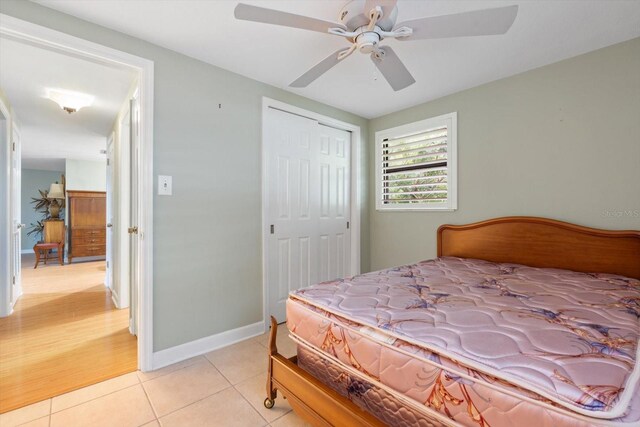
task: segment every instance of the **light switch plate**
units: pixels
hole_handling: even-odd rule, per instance
[[[172,195],[172,177],[170,176],[165,176],[159,175],[158,178],[158,195]]]

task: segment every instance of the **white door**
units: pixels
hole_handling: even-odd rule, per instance
[[[322,281],[343,277],[349,272],[350,253],[349,249],[350,179],[350,133],[321,125],[315,120],[269,108],[265,114],[264,156],[266,161],[264,210],[268,225],[266,241],[266,269],[269,312],[280,322],[285,321],[285,302],[290,291]]]
[[[139,136],[140,116],[138,98],[131,99],[130,112],[131,122],[130,129],[131,133],[130,142],[130,223],[132,228],[130,234],[129,270],[130,274],[129,280],[130,304],[129,312],[130,326],[130,332],[135,335],[137,334],[138,291],[139,277],[139,236],[138,232],[139,204],[139,172],[140,168],[139,159],[139,152],[140,140]]]
[[[15,126],[12,126],[12,141],[10,179],[11,183],[10,197],[11,225],[11,238],[10,265],[12,281],[10,296],[11,306],[15,304],[22,293],[21,280],[21,233],[24,226],[21,222],[21,145],[20,136]]]
[[[115,187],[114,176],[114,136],[113,134],[107,139],[106,152],[107,161],[106,174],[106,216],[107,220],[106,229],[106,263],[105,286],[110,289],[113,289],[113,253],[114,247],[113,230],[114,216],[113,193]]]
[[[319,156],[320,172],[319,181],[315,185],[316,190],[320,192],[319,224],[318,229],[320,233],[319,276],[319,281],[326,281],[347,276],[350,270],[350,156],[351,136],[350,132],[319,124]]]
[[[129,108],[120,119],[117,144],[115,148],[117,165],[115,165],[117,172],[115,183],[117,194],[114,205],[113,242],[117,248],[113,252],[114,261],[113,266],[113,290],[116,296],[118,308],[123,309],[130,306],[130,274],[129,267],[130,235],[127,230],[131,227],[130,210],[130,173],[131,167],[130,163],[131,139],[131,112]]]

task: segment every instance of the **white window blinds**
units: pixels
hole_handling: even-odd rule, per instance
[[[383,209],[421,209],[455,209],[455,204],[451,198],[451,176],[452,168],[450,151],[452,147],[451,135],[452,119],[428,120],[428,128],[423,127],[418,133],[397,133],[403,136],[393,136],[392,130],[386,132],[378,139],[378,179],[379,193],[378,208]]]

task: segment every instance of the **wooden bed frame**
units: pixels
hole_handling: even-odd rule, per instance
[[[508,262],[540,267],[569,269],[573,271],[610,273],[640,279],[640,231],[629,230],[619,231],[601,230],[549,219],[532,217],[503,217],[465,225],[442,225],[437,232],[437,255],[481,259],[496,262]],[[269,341],[269,354],[266,407],[273,408],[278,390],[286,398],[293,409],[300,417],[315,426],[383,426],[380,421],[302,369],[298,367],[296,357],[288,359],[278,353],[276,345],[277,323],[271,316],[271,331]],[[439,421],[433,419],[434,425],[440,425]]]
[[[569,269],[574,271],[610,273],[640,279],[640,231],[626,230],[605,230],[590,228],[550,219],[531,217],[505,217],[464,225],[444,225],[438,228],[438,256],[449,256],[481,259],[496,262],[507,262],[538,267]]]

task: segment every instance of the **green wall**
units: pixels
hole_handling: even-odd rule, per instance
[[[41,237],[38,233],[27,237],[27,232],[30,231],[30,225],[42,219],[42,214],[34,212],[34,206],[31,202],[33,197],[39,197],[38,189],[48,191],[51,184],[52,183],[61,181],[61,176],[65,171],[52,171],[29,169],[21,169],[21,217],[22,223],[26,225],[26,229],[23,230],[21,238],[23,250],[30,250]]]
[[[154,197],[154,351],[160,350],[262,320],[261,201],[260,149],[261,135],[261,100],[265,96],[361,126],[362,132],[363,171],[367,170],[367,120],[357,116],[230,72],[146,42],[26,1],[4,0],[0,3],[0,12],[151,60],[155,62],[154,147],[154,175],[173,175],[173,197]],[[362,269],[368,270],[368,214],[365,209],[362,216]]]
[[[454,212],[379,212],[375,210],[375,183],[374,150],[370,148],[370,193],[371,269],[377,269],[434,257],[436,253],[436,230],[439,225],[447,223],[461,224],[499,216],[516,215],[543,216],[590,226],[611,229],[640,229],[640,38],[626,42],[454,94],[437,100],[371,120],[370,139],[373,143],[376,131],[454,111],[458,111],[458,210]]]

